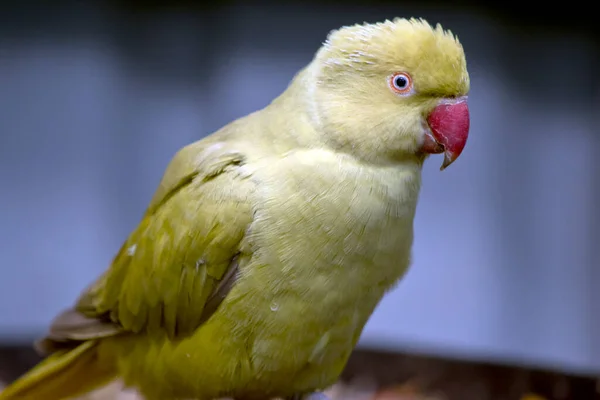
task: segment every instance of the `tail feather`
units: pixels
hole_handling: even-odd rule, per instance
[[[98,341],[91,340],[83,342],[75,348],[62,350],[52,354],[10,385],[0,392],[0,400],[66,400],[84,394],[101,386],[116,378],[116,371],[98,360],[97,347]]]

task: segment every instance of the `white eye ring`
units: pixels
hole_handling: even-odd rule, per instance
[[[391,90],[395,93],[399,95],[407,95],[412,93],[413,89],[413,82],[411,77],[408,73],[402,72],[398,72],[391,75],[388,79],[388,84]]]

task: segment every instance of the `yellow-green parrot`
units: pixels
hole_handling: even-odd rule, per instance
[[[318,394],[338,379],[369,317],[386,292],[400,280],[410,263],[413,227],[424,159],[432,153],[444,153],[443,169],[459,157],[467,141],[469,126],[467,96],[470,85],[463,48],[453,33],[418,19],[396,19],[380,23],[349,26],[332,31],[311,62],[296,75],[288,88],[267,107],[235,121],[203,139],[184,147],[174,156],[141,222],[128,238],[104,274],[85,290],[74,306],[54,319],[47,336],[36,345],[49,357],[3,391],[0,400],[60,400],[85,393],[118,378],[150,400],[234,398],[238,400],[259,400],[276,397],[298,399]]]

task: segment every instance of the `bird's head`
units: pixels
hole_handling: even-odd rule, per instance
[[[470,83],[463,49],[457,38],[439,25],[434,28],[422,19],[397,19],[381,23],[350,26],[331,32],[323,46],[317,53],[309,69],[312,73],[313,114],[330,145],[369,161],[389,163],[412,157],[421,160],[428,154],[445,153],[442,170],[452,163],[461,153],[466,143],[469,129],[469,114],[467,99]]]

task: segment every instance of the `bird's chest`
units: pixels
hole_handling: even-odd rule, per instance
[[[412,224],[418,184],[400,171],[373,171],[338,162],[333,162],[284,165],[286,174],[278,174],[273,171],[262,176],[264,184],[253,224],[248,234],[248,249],[253,256],[240,285],[249,287],[244,303],[248,312],[260,317],[260,327],[254,326],[251,345],[254,360],[266,370],[287,370],[295,374],[300,385],[304,378],[315,384],[328,378],[343,366],[367,320],[384,293],[402,276],[408,266],[413,233]],[[284,349],[285,353],[277,354],[272,349]],[[317,370],[325,371],[325,375],[318,375]]]
[[[419,187],[418,171],[389,168],[362,167],[344,159],[304,155],[304,159],[281,162],[279,173],[266,172],[264,189],[260,194],[254,222],[249,233],[249,240],[254,246],[256,261],[268,267],[270,275],[280,277],[282,287],[292,291],[297,284],[299,290],[328,298],[332,296],[328,291],[341,292],[341,288],[355,289],[354,294],[345,293],[339,295],[349,300],[382,290],[401,276],[408,262],[413,239],[413,221]]]

